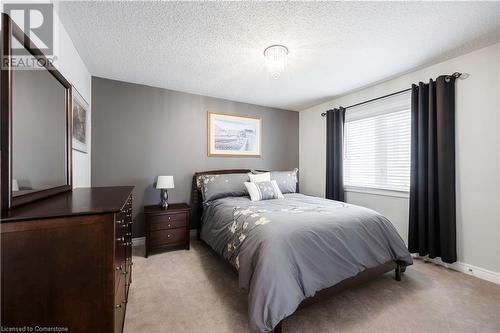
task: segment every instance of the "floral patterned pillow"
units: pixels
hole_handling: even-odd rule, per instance
[[[248,181],[248,174],[222,174],[220,175],[203,175],[199,177],[197,181],[202,193],[203,201],[208,201],[229,196],[244,196],[249,195],[244,185],[244,182]]]
[[[279,199],[284,198],[275,180],[271,181],[253,182],[245,182],[245,185],[252,201],[256,201],[274,199]]]
[[[295,193],[297,190],[298,175],[298,170],[296,167],[294,170],[288,171],[271,171],[271,180],[275,180],[279,187],[282,193]]]

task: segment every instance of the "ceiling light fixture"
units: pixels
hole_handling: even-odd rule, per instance
[[[282,45],[271,45],[264,50],[264,55],[266,63],[268,70],[273,78],[275,79],[279,78],[284,71],[286,67],[287,63],[288,48]]]

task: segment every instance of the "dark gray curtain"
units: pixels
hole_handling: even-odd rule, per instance
[[[344,201],[343,163],[343,139],[344,133],[345,111],[344,107],[337,109],[329,110],[326,112],[327,130],[327,136],[326,187],[326,198],[339,201]]]
[[[431,80],[428,84],[421,83],[412,86],[411,109],[411,172],[410,195],[409,230],[409,249],[411,253],[417,253],[421,256],[427,255],[431,258],[440,257],[444,262],[451,263],[456,261],[456,217],[455,194],[455,78],[451,76],[440,76],[435,81]]]

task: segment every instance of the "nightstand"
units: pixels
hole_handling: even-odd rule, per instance
[[[184,203],[178,204],[169,204],[167,209],[163,209],[158,205],[144,206],[144,210],[146,227],[146,253],[146,259],[151,251],[162,248],[177,247],[182,246],[189,251],[190,245],[189,228],[190,206]]]

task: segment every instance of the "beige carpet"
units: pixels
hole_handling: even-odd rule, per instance
[[[387,274],[369,283],[297,312],[285,321],[283,326],[284,332],[467,332],[500,332],[500,286],[429,263],[419,261],[407,269],[401,282],[394,281],[393,274]],[[182,250],[153,254],[147,260],[143,256],[143,247],[134,248],[133,282],[131,286],[125,324],[125,333],[145,332],[149,333],[164,332],[249,332],[246,309],[246,295],[238,289],[237,277],[226,264],[200,243],[194,240],[190,251]]]

